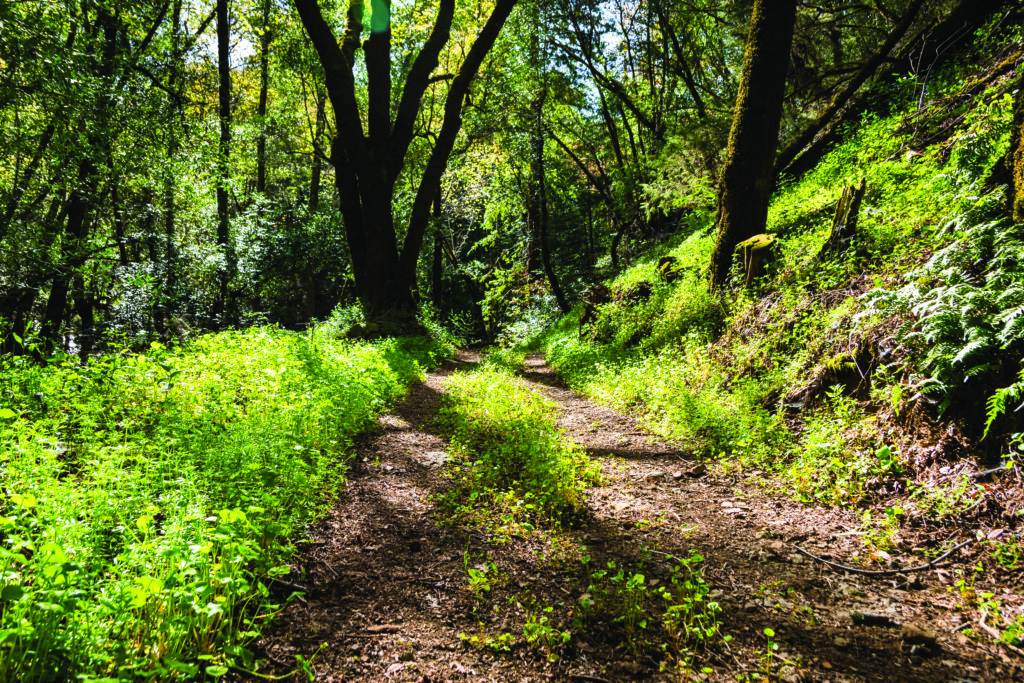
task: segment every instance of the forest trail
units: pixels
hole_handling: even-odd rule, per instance
[[[694,547],[705,556],[704,575],[723,607],[723,630],[735,640],[706,657],[715,670],[708,680],[730,680],[771,669],[773,681],[1024,681],[1024,670],[990,645],[982,645],[959,634],[967,625],[951,609],[958,599],[947,569],[881,578],[840,573],[796,553],[793,544],[842,561],[862,549],[855,513],[809,507],[706,472],[704,467],[643,432],[632,419],[589,402],[568,390],[539,356],[528,357],[522,377],[560,406],[560,426],[602,463],[606,482],[590,491],[588,518],[568,534],[602,566],[608,559],[627,566],[656,563],[667,554],[684,556]],[[539,604],[573,604],[584,590],[586,580],[544,559],[553,548],[541,540],[521,539],[496,547],[476,531],[439,526],[430,497],[447,486],[441,471],[447,445],[435,423],[446,376],[479,360],[465,352],[442,369],[430,373],[361,445],[347,485],[330,513],[314,529],[301,559],[305,596],[287,607],[260,645],[279,675],[294,669],[295,655],[314,656],[311,667],[317,681],[406,681],[615,681],[660,679],[655,662],[629,656],[595,634],[578,632],[559,661],[552,663],[523,647],[498,655],[463,645],[458,634],[501,630],[522,631],[522,603],[515,595],[532,594]],[[490,556],[508,576],[482,600],[468,589],[466,565]],[[766,665],[764,628],[774,629],[780,650]],[[959,564],[969,563],[969,548],[950,558]],[[882,625],[854,624],[855,613]]]

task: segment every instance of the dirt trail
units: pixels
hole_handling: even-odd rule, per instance
[[[706,557],[705,575],[723,606],[724,631],[735,638],[727,648],[712,655],[713,680],[731,680],[760,670],[765,626],[775,630],[781,650],[773,672],[781,680],[850,681],[1024,681],[1024,669],[990,646],[979,646],[958,633],[964,626],[951,611],[957,594],[947,590],[949,575],[939,571],[883,579],[838,573],[793,551],[794,542],[815,553],[841,558],[856,553],[858,520],[853,514],[804,506],[704,472],[703,467],[645,433],[630,419],[580,398],[564,386],[539,357],[531,357],[522,376],[561,407],[560,426],[603,464],[607,482],[591,491],[588,518],[569,535],[596,559],[629,564],[697,549]],[[533,538],[494,548],[476,532],[439,527],[429,497],[446,486],[441,472],[446,444],[434,424],[446,375],[477,360],[465,353],[456,362],[430,374],[358,449],[359,457],[338,503],[314,530],[301,564],[305,597],[287,607],[261,645],[279,674],[293,669],[296,653],[308,657],[326,643],[311,665],[317,680],[478,681],[609,681],[658,679],[656,662],[628,657],[613,643],[588,633],[575,633],[573,644],[555,664],[522,647],[498,656],[463,645],[458,634],[521,628],[526,593],[542,604],[572,604],[582,591],[571,571],[550,559],[559,549]],[[482,602],[468,590],[466,566],[484,556],[497,560],[508,579]],[[889,626],[856,625],[850,615],[855,612],[891,619]]]

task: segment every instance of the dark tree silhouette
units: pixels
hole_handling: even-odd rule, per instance
[[[375,0],[370,35],[363,40],[363,1],[350,2],[345,32],[340,46],[315,0],[293,0],[324,69],[327,91],[334,108],[337,129],[331,153],[358,294],[369,318],[382,333],[415,329],[415,271],[436,190],[447,164],[462,122],[463,106],[471,84],[517,1],[498,0],[449,85],[442,124],[421,176],[401,248],[393,216],[392,199],[398,175],[402,172],[423,97],[445,46],[449,41],[456,0],[439,0],[435,24],[407,74],[394,117],[392,113],[391,0]],[[356,52],[361,46],[365,62],[367,79],[366,133],[356,95],[353,68]]]

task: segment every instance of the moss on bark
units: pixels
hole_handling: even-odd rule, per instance
[[[718,236],[711,264],[711,286],[716,289],[726,280],[736,246],[742,240],[765,231],[769,199],[774,182],[773,164],[778,139],[796,12],[796,0],[756,0],[753,8],[743,67],[728,144],[727,156],[720,183],[716,227]]]

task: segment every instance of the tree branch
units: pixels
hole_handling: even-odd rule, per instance
[[[890,31],[880,49],[863,63],[843,90],[836,95],[823,113],[780,153],[776,165],[776,173],[786,168],[815,138],[833,119],[862,85],[871,78],[888,57],[892,50],[909,29],[923,4],[923,0],[914,0],[895,27]]]
[[[381,154],[385,154],[391,127],[390,113],[391,101],[391,24],[390,20],[391,0],[372,0],[372,21],[371,34],[363,44],[368,80],[368,123],[370,140]],[[382,21],[378,13],[386,15]]]
[[[455,0],[440,0],[437,19],[429,37],[414,62],[407,77],[399,105],[391,140],[392,151],[389,170],[392,178],[396,178],[401,171],[408,148],[412,141],[415,122],[421,106],[423,96],[432,81],[430,76],[437,67],[441,50],[449,40],[455,5]]]
[[[484,59],[496,41],[517,0],[497,0],[494,9],[472,45],[457,75],[453,80],[446,99],[444,116],[437,142],[433,148],[414,200],[408,229],[401,254],[401,267],[403,273],[414,273],[424,234],[428,222],[430,207],[438,184],[446,166],[462,123],[464,101]]]
[[[324,19],[316,0],[293,0],[297,11],[323,66],[329,94],[334,108],[337,125],[337,134],[343,143],[342,148],[346,157],[353,162],[363,161],[365,153],[363,128],[355,93],[355,86],[352,70],[352,54],[340,47],[331,29]],[[354,0],[350,6],[349,26],[346,35],[346,48],[351,49],[350,38],[353,34],[358,35],[356,26],[361,27],[361,10],[353,17],[356,8],[361,8],[360,0]],[[344,163],[345,159],[334,159],[336,164]]]

